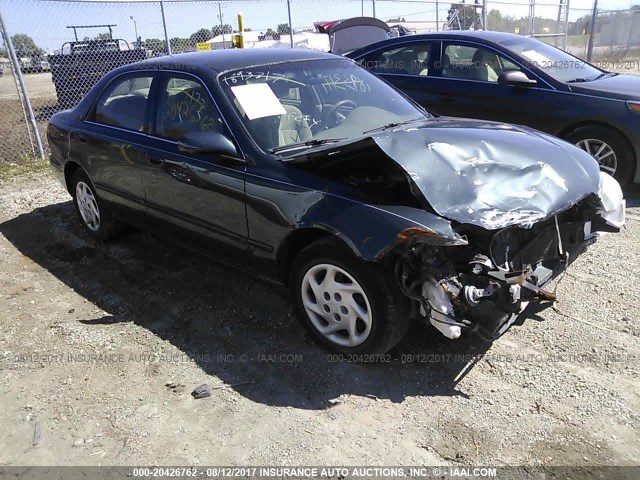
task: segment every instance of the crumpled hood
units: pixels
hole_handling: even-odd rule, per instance
[[[436,212],[447,219],[483,227],[491,230],[517,224],[527,226],[570,207],[591,193],[597,193],[599,186],[599,166],[590,155],[566,142],[528,128],[485,121],[442,117],[431,120],[420,127],[381,132],[371,137],[383,152],[405,170]]]

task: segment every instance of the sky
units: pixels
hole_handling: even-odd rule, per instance
[[[143,0],[136,1],[114,0],[108,2],[95,0],[76,1],[40,0],[0,0],[0,11],[9,34],[25,33],[34,38],[36,44],[50,53],[61,47],[62,43],[73,40],[73,32],[67,25],[114,24],[113,32],[115,38],[122,38],[130,42],[135,41],[135,29],[142,38],[164,38],[160,5],[159,1]],[[219,13],[222,12],[223,22],[237,27],[237,13],[243,13],[245,25],[253,30],[265,31],[289,20],[286,0],[221,0],[179,1],[165,0],[164,5],[169,37],[186,37],[201,28],[209,28],[220,23]],[[312,26],[315,21],[330,20],[362,15],[372,16],[374,1],[376,16],[384,20],[394,17],[403,17],[408,21],[436,21],[436,0],[422,1],[410,0],[291,0],[291,13],[294,30]],[[488,0],[488,9],[499,9],[503,15],[528,16],[528,0]],[[570,0],[570,20],[589,14],[593,6],[593,0]],[[536,4],[536,16],[557,18],[557,0],[538,0]],[[628,9],[640,0],[599,0],[599,10]],[[78,35],[81,39],[108,30],[104,29],[79,30]],[[446,17],[449,4],[440,0],[438,10],[440,22]]]

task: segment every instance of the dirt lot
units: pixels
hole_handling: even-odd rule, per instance
[[[16,89],[16,83],[10,71],[6,70],[4,74],[0,75],[0,162],[24,163],[25,158],[37,155],[35,136],[30,136],[29,127],[25,119],[25,113]],[[51,78],[51,73],[40,73],[23,75],[40,132],[47,148],[45,136],[46,132],[47,122],[51,115],[58,111],[56,93]]]
[[[628,226],[622,234],[605,237],[580,258],[560,281],[558,311],[549,309],[517,326],[492,345],[471,338],[449,341],[421,323],[414,324],[407,339],[392,352],[393,362],[382,364],[339,363],[311,341],[292,318],[286,299],[274,288],[236,270],[213,263],[165,241],[136,230],[108,246],[94,243],[83,234],[66,193],[44,172],[0,182],[0,465],[241,464],[388,465],[392,464],[597,465],[638,465],[640,461],[639,335],[640,293],[637,270],[640,263],[640,196],[631,193]],[[195,401],[189,393],[202,382],[212,386],[212,397]]]

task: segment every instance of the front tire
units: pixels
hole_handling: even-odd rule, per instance
[[[84,229],[89,235],[98,240],[104,241],[114,237],[121,230],[122,224],[113,217],[102,201],[98,197],[92,182],[84,171],[79,170],[73,175],[71,185],[71,191],[73,198],[74,207]]]
[[[567,140],[588,153],[595,158],[599,165],[601,170],[611,175],[623,186],[629,182],[634,172],[635,157],[631,147],[625,137],[614,129],[603,126],[585,126],[576,129],[566,136]]]
[[[401,293],[390,270],[357,258],[345,245],[334,239],[323,239],[308,246],[297,256],[293,263],[290,284],[297,317],[317,340],[331,349],[343,353],[386,353],[402,339],[409,325],[408,302]]]

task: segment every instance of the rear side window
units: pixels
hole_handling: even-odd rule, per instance
[[[92,120],[99,123],[142,132],[145,126],[145,115],[153,76],[147,74],[130,76],[114,80],[102,94],[96,105]]]
[[[359,61],[360,64],[371,71],[377,73],[412,75],[418,75],[425,76],[429,74],[429,68],[431,57],[432,42],[421,42],[419,43],[414,43],[400,47],[394,46],[372,52]]]

